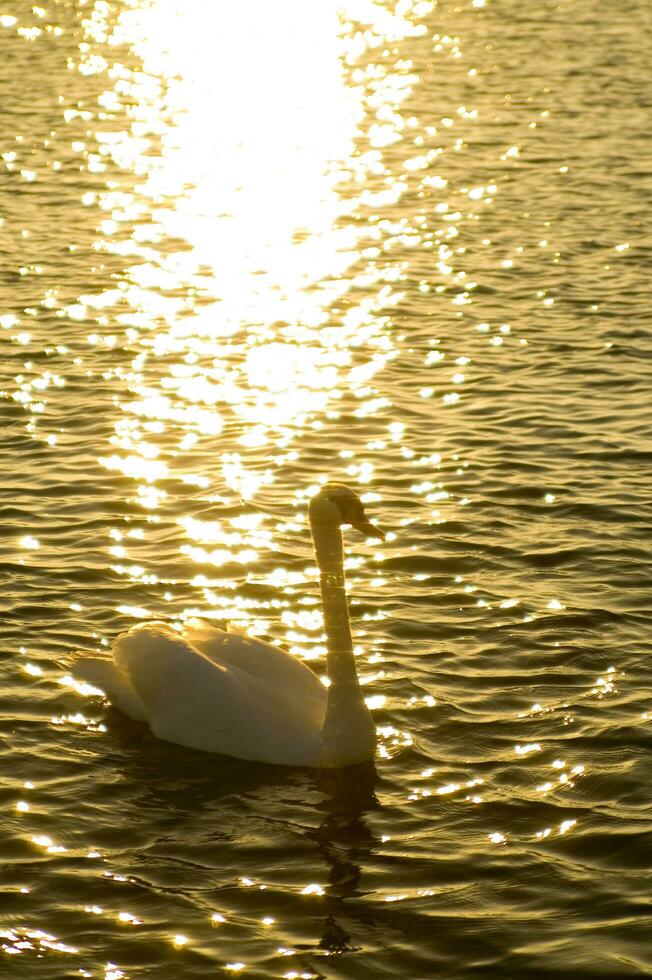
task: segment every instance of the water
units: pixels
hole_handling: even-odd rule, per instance
[[[650,324],[648,5],[644,2],[426,2],[305,5],[46,0],[41,8],[16,0],[0,9],[3,99],[0,311],[2,460],[2,975],[31,978],[292,977],[625,977],[649,974],[650,684],[649,649]],[[324,669],[315,575],[305,516],[307,495],[323,479],[346,480],[366,495],[369,514],[394,533],[382,546],[346,537],[358,660],[381,735],[375,772],[324,774],[243,763],[160,743],[73,681],[74,649],[99,650],[135,619],[204,615],[270,637]]]

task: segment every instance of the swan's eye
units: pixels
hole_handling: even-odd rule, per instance
[[[362,505],[359,500],[346,500],[340,508],[342,513],[343,523],[350,524],[355,524],[366,520],[366,516]]]

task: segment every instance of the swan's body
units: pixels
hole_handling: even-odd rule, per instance
[[[180,630],[158,622],[137,625],[118,636],[113,646],[113,661],[81,656],[74,672],[106,693],[112,703],[128,716],[148,723],[156,737],[190,747],[256,761],[298,766],[340,767],[372,759],[376,742],[375,728],[361,691],[355,666],[344,583],[341,523],[351,523],[373,536],[382,536],[365,518],[361,502],[353,491],[339,484],[328,484],[310,502],[310,524],[320,576],[327,644],[327,668],[330,684],[327,689],[307,666],[285,651],[247,635],[225,632],[199,621],[190,621]]]

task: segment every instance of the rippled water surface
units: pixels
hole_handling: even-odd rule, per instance
[[[0,335],[2,648],[0,744],[3,867],[0,974],[25,978],[384,977],[624,977],[650,974],[650,573],[651,381],[649,4],[645,1],[400,0],[216,4],[201,0],[9,0],[0,6]],[[322,624],[306,515],[307,496],[325,479],[345,480],[363,493],[370,514],[392,532],[383,545],[346,538],[358,666],[380,731],[376,773],[326,774],[239,762],[159,742],[74,680],[74,649],[101,650],[134,620],[201,615],[270,638],[324,672]]]

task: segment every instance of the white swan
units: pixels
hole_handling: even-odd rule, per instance
[[[162,622],[139,624],[118,636],[113,646],[113,661],[83,656],[76,661],[75,673],[107,694],[112,703],[131,718],[147,722],[156,737],[186,746],[244,759],[284,765],[338,768],[374,758],[377,731],[360,689],[353,651],[344,576],[341,524],[350,524],[370,537],[383,538],[383,533],[367,519],[360,497],[344,484],[328,483],[310,500],[309,509],[310,526],[319,571],[327,646],[327,673],[331,684],[326,688],[308,667],[288,653],[256,638],[226,632],[195,620],[179,631]]]

